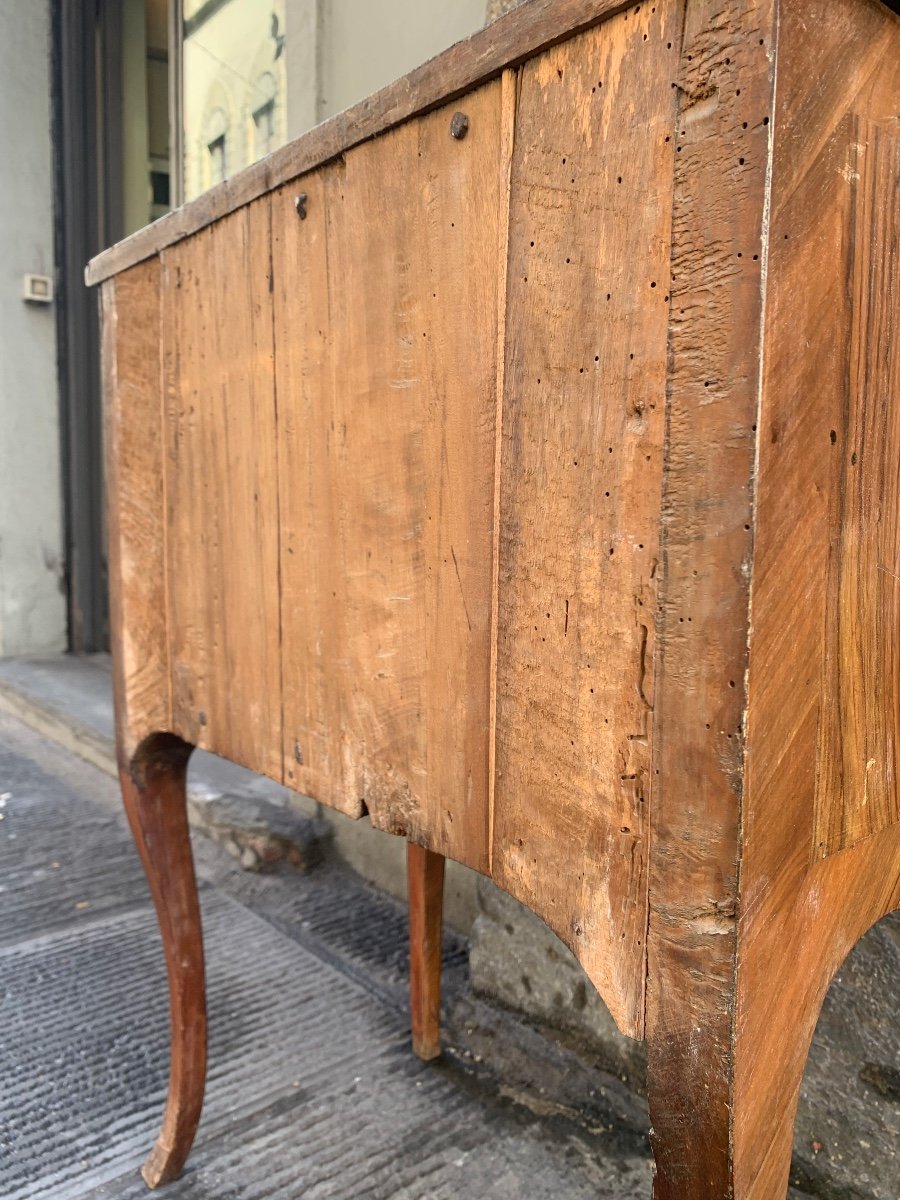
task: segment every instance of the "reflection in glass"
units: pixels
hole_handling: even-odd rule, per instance
[[[263,5],[257,0],[229,0],[213,5],[194,2],[185,4],[183,50],[184,197],[188,200],[282,145],[287,138],[285,29],[284,0]]]

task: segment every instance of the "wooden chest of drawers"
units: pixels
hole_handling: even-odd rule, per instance
[[[647,1039],[657,1200],[770,1200],[785,1193],[797,1092],[820,1003],[834,972],[862,932],[900,901],[900,18],[876,0],[668,0],[625,6],[602,0],[532,0],[477,36],[98,258],[87,273],[102,289],[118,735],[124,798],[157,900],[171,982],[173,1066],[164,1130],[144,1174],[155,1185],[180,1171],[199,1119],[206,1057],[202,946],[183,799],[187,755],[199,745],[410,840],[414,1046],[425,1058],[437,1053],[441,876],[445,855],[483,872],[538,913],[575,952],[626,1034]]]

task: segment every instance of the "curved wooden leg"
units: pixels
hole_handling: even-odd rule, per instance
[[[407,853],[410,953],[410,995],[413,1050],[418,1057],[428,1062],[440,1055],[440,1007],[444,857],[410,842]]]
[[[653,1200],[732,1200],[731,1180],[730,1132],[731,1050],[730,1021],[712,1022],[704,1028],[690,1021],[690,1010],[686,1005],[683,1020],[674,1020],[668,1028],[656,1030],[648,1040],[647,1086],[655,1164]]]
[[[204,965],[201,922],[186,810],[186,767],[192,747],[172,735],[156,735],[142,743],[128,770],[120,770],[122,794],[132,832],[141,856],[155,904],[166,958],[170,997],[171,1045],[170,1079],[163,1126],[155,1146],[141,1171],[146,1182],[152,1188],[178,1177],[191,1148],[201,1113],[206,1072],[207,1034]]]
[[[661,988],[659,972],[649,978],[653,1023],[648,1030],[648,1090],[656,1167],[653,1200],[784,1200],[788,1188],[797,1106],[808,1054],[826,991],[845,957],[873,923],[900,905],[900,824],[809,869],[797,854],[797,879],[767,888],[737,923],[723,922],[717,935],[708,919],[694,946],[669,944],[665,953],[667,988]],[[715,960],[707,936],[723,938],[723,950]]]
[[[748,914],[740,940],[736,1018],[732,1133],[735,1200],[781,1200],[787,1192],[798,1098],[809,1050],[826,992],[850,951],[876,921],[900,906],[900,825],[895,825],[857,845],[821,861],[803,875],[792,896],[771,887]]]
[[[752,980],[741,979],[741,970],[729,980],[710,980],[686,967],[680,990],[686,1018],[691,1011],[691,992],[716,989],[721,1006],[705,1025],[672,1015],[669,1029],[656,1029],[648,1044],[648,1091],[655,1162],[653,1200],[784,1200],[788,1183],[797,1102],[804,1066],[823,995],[819,980],[797,970],[796,946],[770,941],[766,972]]]

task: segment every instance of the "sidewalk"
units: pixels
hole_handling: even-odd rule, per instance
[[[194,838],[205,919],[211,1018],[211,1078],[198,1142],[184,1178],[163,1193],[172,1200],[396,1200],[648,1198],[650,1173],[646,1106],[622,1082],[518,1019],[471,994],[463,941],[448,932],[445,944],[445,1057],[424,1067],[409,1052],[405,908],[328,856],[309,873],[282,866],[264,874],[248,873],[208,838]],[[134,1200],[147,1194],[137,1173],[155,1136],[165,1092],[168,1037],[164,972],[156,924],[111,773],[112,728],[106,660],[60,660],[46,663],[0,663],[0,966],[4,987],[0,1028],[0,1194],[6,1200]],[[794,1200],[898,1200],[900,1193],[900,921],[894,916],[870,932],[848,961],[826,1002],[804,1082],[792,1175]],[[191,781],[199,796],[237,793],[277,805],[281,789],[209,756],[196,754]]]
[[[188,1171],[164,1193],[172,1200],[352,1200],[433,1200],[480,1196],[517,1200],[647,1197],[651,1172],[639,1105],[616,1079],[597,1076],[513,1019],[466,995],[463,946],[449,938],[446,948],[449,1053],[438,1065],[421,1065],[408,1050],[405,919],[402,907],[335,867],[262,876],[241,872],[221,849],[201,838],[197,843],[210,979],[211,1066],[204,1118]],[[4,989],[0,1029],[0,1195],[9,1200],[133,1200],[147,1194],[137,1170],[156,1133],[165,1090],[167,1023],[164,969],[151,905],[111,779],[5,715],[0,717],[0,772],[4,797],[0,829],[0,960]]]

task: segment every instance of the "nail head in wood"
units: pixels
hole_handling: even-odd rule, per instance
[[[453,138],[457,140],[461,140],[465,138],[469,129],[469,118],[465,113],[458,111],[452,117],[450,125],[450,133]]]

